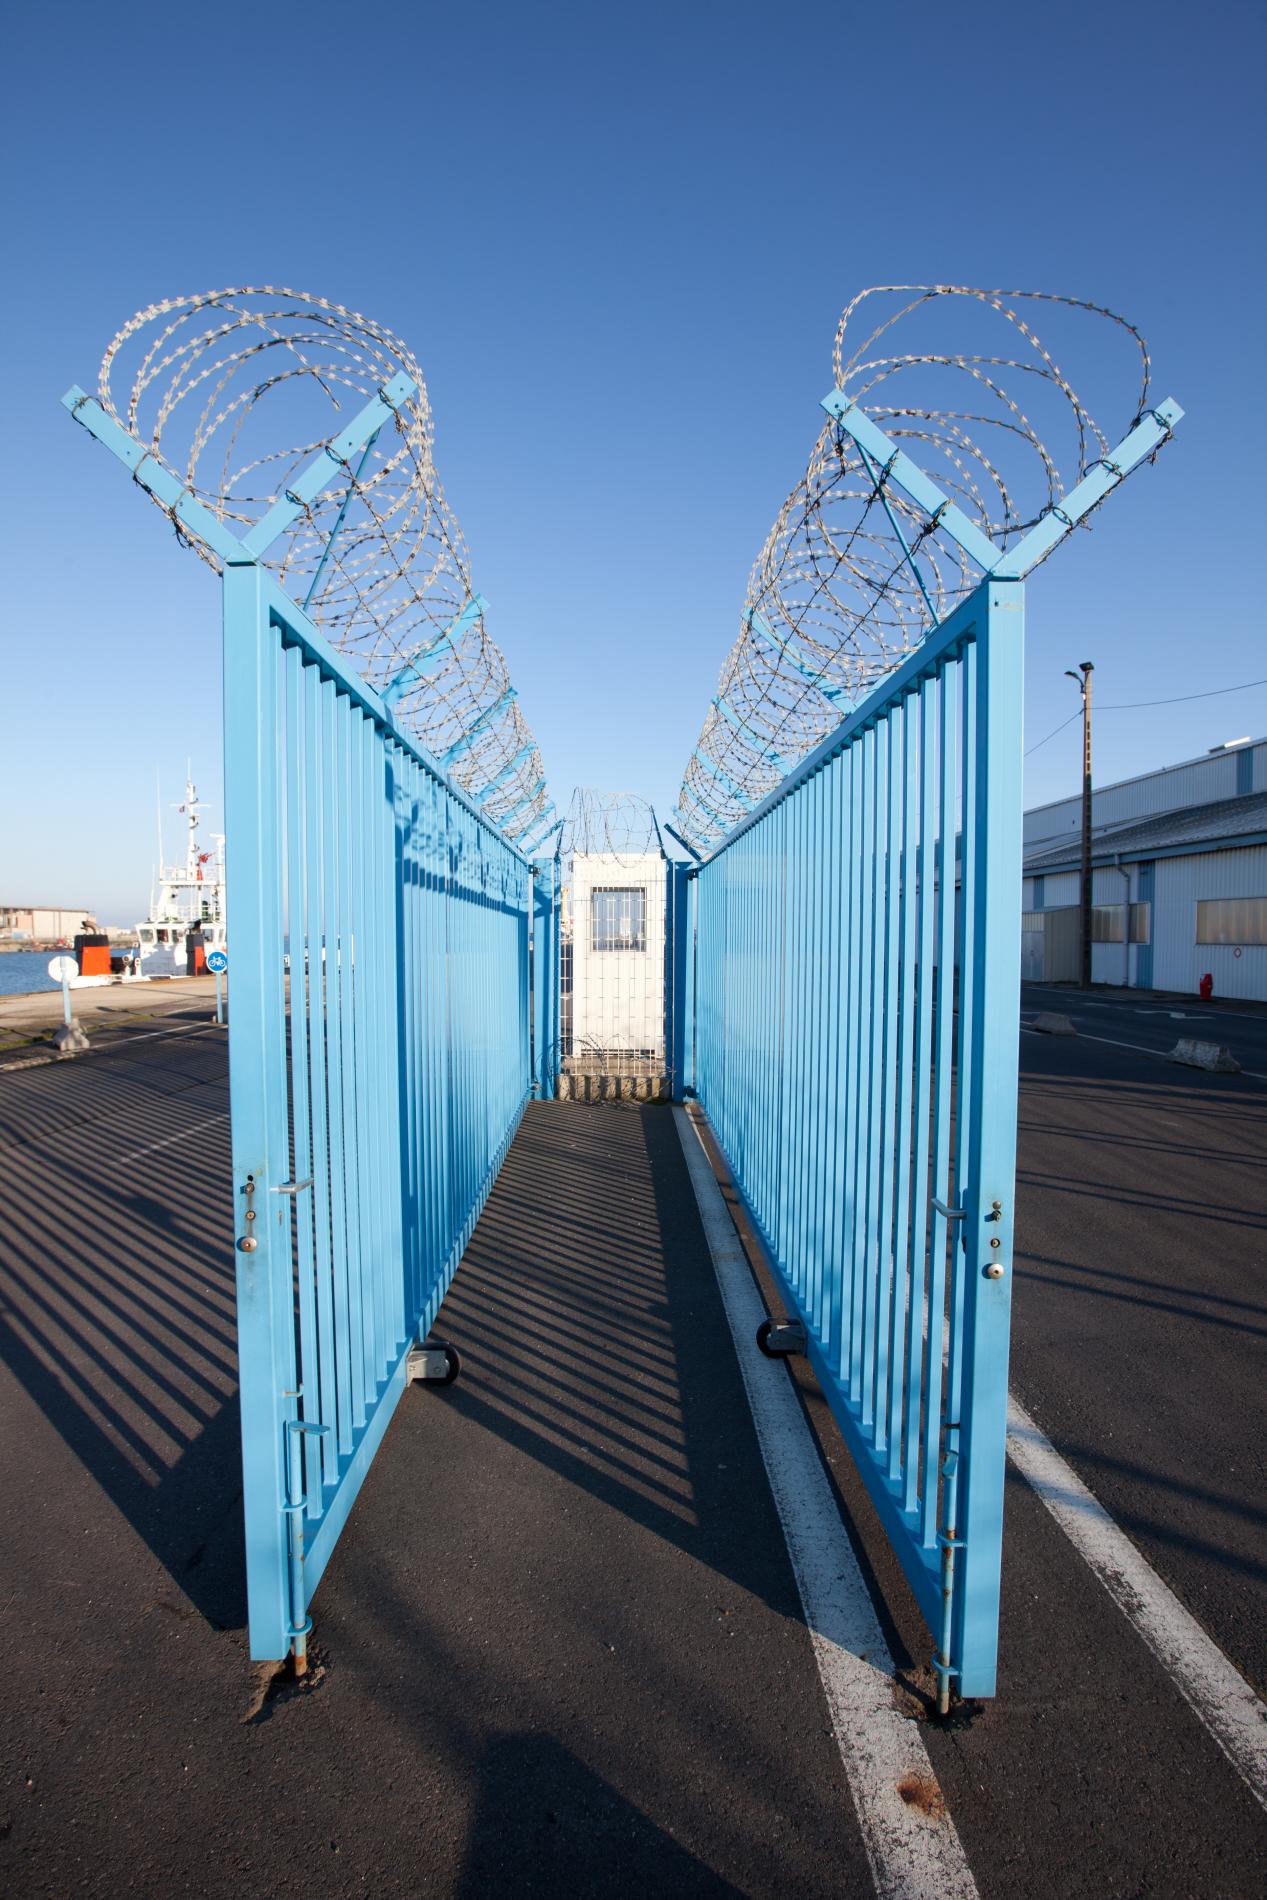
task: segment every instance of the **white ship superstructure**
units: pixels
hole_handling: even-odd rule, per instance
[[[142,977],[178,977],[202,973],[207,952],[225,947],[226,933],[224,835],[213,835],[210,850],[201,850],[197,837],[200,806],[192,779],[187,782],[185,801],[176,809],[185,818],[186,854],[184,866],[160,866],[149,916],[138,924],[139,954],[137,974]]]

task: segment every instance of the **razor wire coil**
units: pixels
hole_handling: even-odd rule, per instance
[[[686,769],[677,808],[686,838],[702,847],[735,825],[979,583],[982,571],[956,539],[889,477],[834,419],[819,432],[804,473],[781,507],[752,569],[738,634],[722,665],[718,691]],[[836,385],[927,472],[939,488],[1001,551],[1024,535],[1097,463],[1108,463],[1110,441],[1035,326],[1037,307],[1064,328],[1079,355],[1090,319],[1112,328],[1139,364],[1135,420],[1148,412],[1151,359],[1136,327],[1103,306],[1056,294],[939,285],[870,287],[853,298],[841,314],[832,351]],[[1113,368],[1105,395],[1120,402],[1121,373]],[[922,348],[919,326],[931,317],[935,331]],[[957,325],[966,332],[961,349],[946,342]]]
[[[306,293],[266,286],[220,290],[158,301],[135,314],[113,338],[101,362],[97,389],[103,408],[218,518],[243,534],[259,521],[358,409],[402,370],[416,387],[365,450],[330,466],[329,480],[262,559],[335,647],[350,655],[369,684],[380,691],[408,666],[418,673],[393,709],[401,726],[438,760],[473,797],[490,787],[484,809],[516,835],[527,836],[547,805],[540,751],[511,688],[505,658],[486,630],[482,610],[447,634],[473,597],[468,551],[433,464],[433,417],[421,368],[399,337],[362,314]],[[183,541],[218,571],[219,558],[155,495]]]

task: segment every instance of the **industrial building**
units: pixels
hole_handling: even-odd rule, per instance
[[[1092,791],[1092,978],[1095,983],[1196,994],[1204,974],[1212,976],[1214,997],[1267,1000],[1267,740],[1244,740],[1221,746],[1198,758]],[[1024,817],[1022,972],[1027,980],[1078,981],[1080,966],[1081,795],[1029,810]]]
[[[75,935],[96,926],[95,914],[85,907],[33,905],[0,905],[0,941],[7,940],[22,944],[53,944],[72,941]]]

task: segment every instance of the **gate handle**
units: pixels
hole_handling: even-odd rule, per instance
[[[932,1206],[948,1221],[962,1221],[967,1217],[964,1209],[949,1206],[934,1195],[931,1199]]]

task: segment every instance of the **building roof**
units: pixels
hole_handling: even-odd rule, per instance
[[[1188,855],[1267,842],[1267,790],[1186,807],[1147,818],[1097,826],[1092,837],[1092,857],[1095,864],[1111,863],[1116,856],[1137,860],[1163,856]],[[1076,837],[1025,854],[1024,873],[1030,874],[1076,868],[1080,861],[1080,838]]]
[[[1265,742],[1265,737],[1261,736],[1256,738],[1248,737],[1217,745],[1192,758],[1153,768],[1095,788],[1097,793],[1114,791],[1218,760],[1241,753],[1250,752]],[[1026,816],[1057,809],[1080,795],[1075,792],[1026,808]]]

